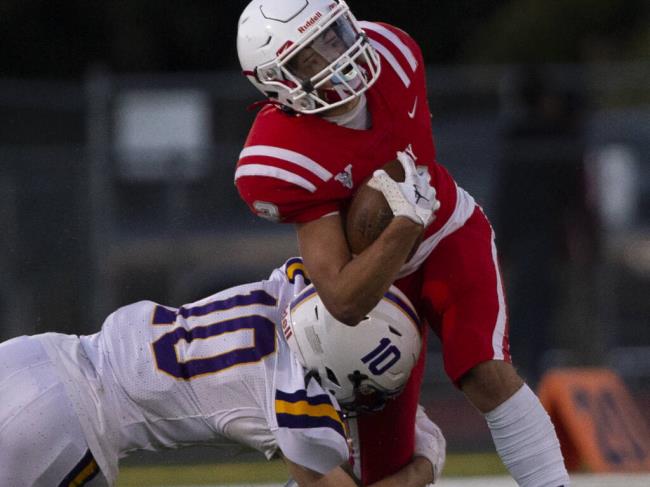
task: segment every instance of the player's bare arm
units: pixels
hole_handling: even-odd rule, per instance
[[[374,307],[388,289],[400,268],[406,261],[413,246],[425,228],[405,217],[394,218],[376,241],[354,259],[351,253],[345,235],[341,216],[337,214],[296,226],[300,251],[311,279],[329,310],[338,320],[350,325],[355,325]]]
[[[412,159],[406,153],[398,153],[398,159],[404,171],[404,182],[397,182],[383,170],[377,170],[367,185],[383,194],[394,216],[388,225],[374,241],[353,260],[340,215],[332,215],[298,226],[298,238],[301,254],[311,278],[330,312],[339,320],[350,325],[358,323],[378,302],[396,277],[399,270],[408,258],[414,245],[428,224],[433,220],[433,216],[439,205],[435,197],[435,191],[430,185],[430,175],[425,171],[417,170]]]

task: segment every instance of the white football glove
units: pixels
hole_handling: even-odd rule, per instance
[[[383,194],[395,216],[405,216],[426,228],[434,219],[434,214],[440,206],[440,202],[436,198],[436,191],[430,184],[431,177],[426,167],[416,167],[412,158],[406,152],[397,152],[397,158],[403,167],[405,175],[405,182],[396,182],[383,170],[376,170],[368,183],[369,186]]]
[[[431,462],[433,470],[433,483],[439,480],[446,458],[446,441],[439,427],[433,422],[429,418],[426,414],[424,408],[420,404],[416,414],[415,435],[415,446],[414,455],[425,457]]]

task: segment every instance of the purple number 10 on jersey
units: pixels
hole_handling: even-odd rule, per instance
[[[238,365],[258,362],[275,351],[275,324],[264,316],[256,315],[247,315],[192,328],[180,326],[160,337],[152,346],[158,369],[176,378],[188,380],[207,374],[217,373]],[[183,341],[190,345],[193,340],[213,339],[215,353],[208,356],[179,360],[177,348],[179,342]],[[220,310],[228,309],[240,305],[237,299],[230,298],[226,301],[215,301],[202,313],[195,310],[189,315],[196,317]],[[184,315],[187,310],[182,307],[178,314]],[[242,332],[240,336],[233,337],[233,332]],[[229,341],[226,345],[226,336]]]

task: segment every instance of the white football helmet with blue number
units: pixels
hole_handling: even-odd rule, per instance
[[[344,0],[252,0],[241,14],[238,27],[237,44],[238,53],[243,72],[253,84],[268,98],[293,111],[304,113],[318,113],[346,103],[367,90],[378,78],[380,71],[379,57],[346,4]]]
[[[403,389],[418,359],[422,345],[418,317],[408,298],[393,285],[375,308],[357,326],[348,326],[335,319],[325,307],[313,286],[309,286],[294,299],[285,312],[282,325],[287,343],[305,369],[317,376],[322,386],[333,393],[346,412],[377,410],[383,407],[386,399],[396,395]]]

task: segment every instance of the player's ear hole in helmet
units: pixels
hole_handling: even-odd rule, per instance
[[[286,108],[306,114],[322,112],[349,102],[363,93],[376,81],[380,72],[379,57],[344,0],[252,0],[241,14],[238,27],[237,42],[238,55],[243,72],[257,89]]]
[[[286,309],[283,322],[283,329],[289,346],[307,372],[308,377],[316,379],[326,389],[331,391],[346,413],[380,410],[388,399],[400,393],[407,381],[411,371],[417,361],[422,345],[417,314],[406,296],[393,286],[363,321],[352,327],[336,320],[325,307],[312,284],[303,290]]]

